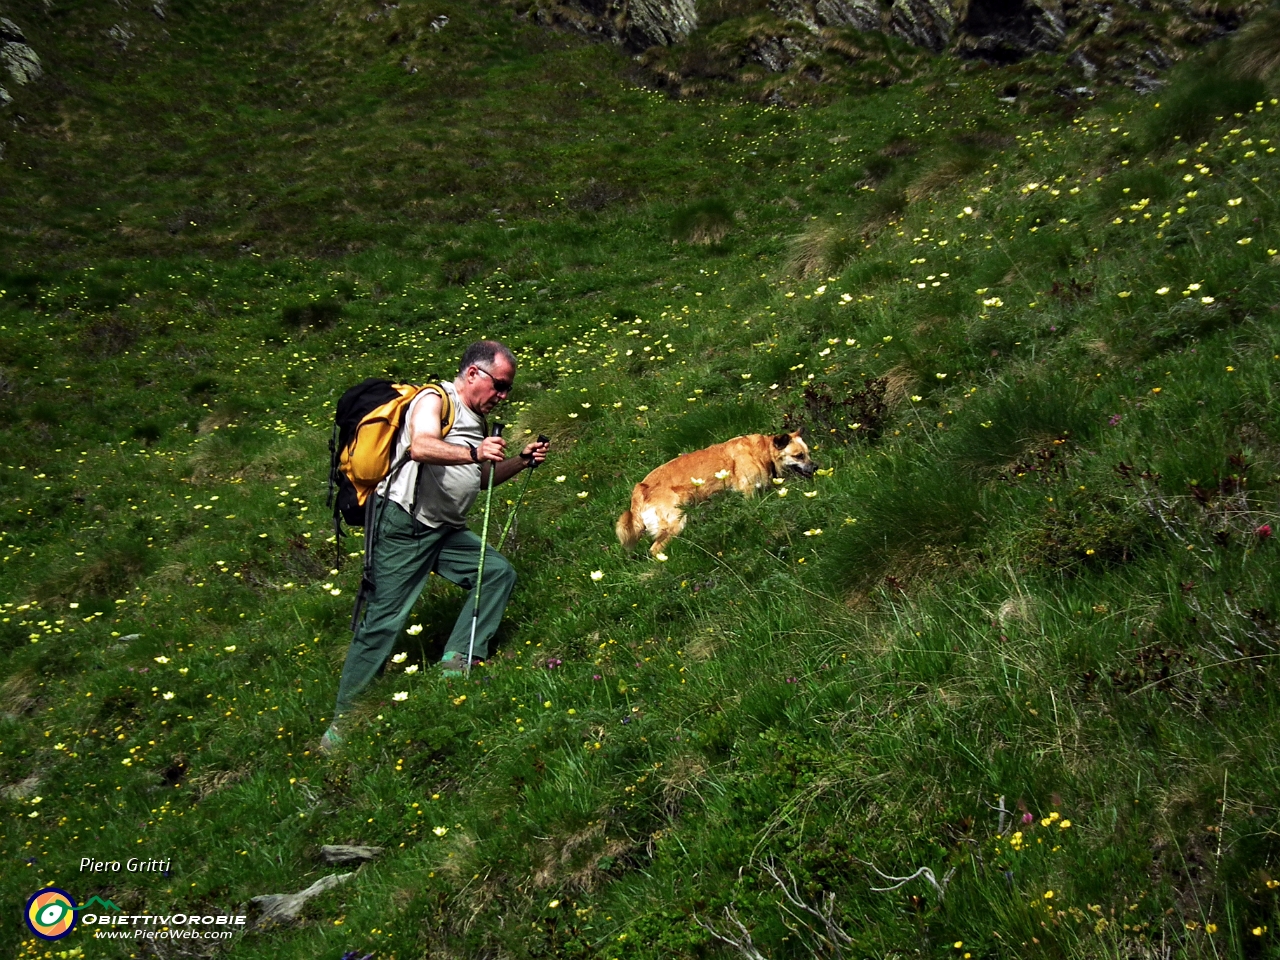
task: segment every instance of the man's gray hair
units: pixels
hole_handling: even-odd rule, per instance
[[[485,367],[491,366],[498,355],[502,356],[512,366],[513,372],[517,365],[516,360],[510,349],[498,341],[486,340],[473,343],[467,347],[460,361],[458,373],[463,374],[473,364]]]

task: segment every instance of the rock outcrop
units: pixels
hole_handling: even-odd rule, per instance
[[[44,72],[39,57],[27,43],[25,35],[19,26],[9,19],[0,16],[0,65],[6,69],[13,82],[21,86],[40,78]],[[0,106],[4,106],[13,101],[10,94],[0,85]]]
[[[1162,70],[1180,58],[1180,49],[1201,44],[1233,31],[1261,5],[1261,0],[1245,0],[1230,7],[1193,0],[1170,0],[1156,12],[1140,3],[1120,11],[1111,0],[766,0],[765,7],[744,18],[736,41],[713,23],[707,26],[719,34],[709,45],[719,70],[735,58],[726,48],[736,44],[740,67],[754,62],[772,73],[813,69],[812,59],[823,50],[848,48],[849,59],[858,60],[866,51],[865,42],[848,38],[849,31],[890,36],[919,49],[1000,64],[1013,63],[1040,52],[1060,52],[1089,79],[1100,73],[1142,88],[1151,81],[1151,70]],[[648,52],[646,62],[664,64],[657,72],[679,87],[678,77],[708,76],[704,53],[675,68],[673,59],[654,51],[683,44],[700,27],[696,0],[515,0],[539,22],[565,27],[623,45],[635,53]]]
[[[881,31],[936,53],[946,49],[956,38],[970,55],[1009,60],[1015,52],[1057,48],[1065,38],[1064,20],[1054,0],[890,0],[772,0],[768,7],[778,19],[801,24],[815,34],[826,28],[850,27],[862,31]],[[683,41],[699,26],[696,0],[564,0],[534,4],[533,15],[540,22],[567,28],[617,42],[638,53],[653,46],[668,46]]]

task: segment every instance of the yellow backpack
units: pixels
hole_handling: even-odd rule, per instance
[[[402,467],[409,459],[407,450],[397,454],[396,447],[407,410],[414,399],[424,390],[435,392],[442,398],[441,437],[446,436],[454,424],[456,409],[448,393],[440,384],[417,385],[392,383],[386,380],[371,378],[349,389],[339,400],[330,445],[330,499],[334,508],[335,532],[340,536],[340,519],[354,527],[364,526],[369,497],[387,477]]]

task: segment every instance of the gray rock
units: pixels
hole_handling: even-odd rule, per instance
[[[25,35],[19,26],[11,20],[0,16],[0,43],[25,43],[26,39]]]
[[[332,888],[348,881],[355,873],[329,875],[320,879],[304,890],[291,894],[276,894],[262,895],[251,898],[250,902],[261,909],[260,925],[290,922],[296,919],[303,908],[308,901]]]
[[[0,108],[12,103],[13,98],[1,85],[0,87]]]
[[[956,25],[956,5],[950,0],[898,0],[882,5],[873,0],[820,0],[816,3],[807,3],[800,0],[775,0],[770,5],[775,14],[783,19],[799,22],[815,33],[824,28],[850,27],[863,31],[881,31],[893,34],[915,45],[937,52],[945,48],[950,41]]]
[[[1160,47],[1156,46],[1145,50],[1144,57],[1150,61],[1158,70],[1169,70],[1174,63]]]
[[[681,41],[697,28],[697,13],[695,0],[634,0],[627,9],[630,20],[626,40],[634,45],[652,46],[656,44],[665,46]]]
[[[748,52],[749,58],[761,64],[767,69],[775,73],[784,72],[789,66],[791,62],[791,56],[784,46],[781,38],[771,37],[751,42]]]
[[[385,848],[361,845],[323,845],[320,849],[321,855],[325,862],[335,865],[357,864],[371,861],[383,853]]]
[[[38,56],[26,42],[25,36],[20,28],[12,21],[6,18],[0,17],[0,63],[5,66],[16,84],[21,85],[40,78],[43,74],[43,69]]]
[[[1095,78],[1098,72],[1097,66],[1090,61],[1081,51],[1077,50],[1070,55],[1067,59],[1067,63],[1081,70],[1087,80],[1091,80]]]
[[[882,7],[873,0],[821,0],[814,6],[818,25],[827,26],[847,25],[861,31],[879,31],[888,26],[888,17],[882,17]]]
[[[897,0],[890,9],[891,32],[915,45],[936,52],[943,50],[950,41],[955,28],[956,13],[951,4],[942,0],[935,2],[928,0]]]
[[[1165,81],[1155,76],[1147,70],[1137,66],[1128,85],[1139,94],[1144,94],[1158,91],[1166,85]]]
[[[39,787],[40,779],[39,775],[33,775],[17,783],[8,786],[0,790],[0,796],[8,800],[21,800],[33,795]]]
[[[641,51],[654,46],[668,46],[686,38],[697,26],[696,0],[567,0],[567,2],[539,4],[535,17],[542,23],[576,30],[589,35],[603,37],[635,51]]]
[[[134,36],[130,23],[126,21],[119,24],[114,25],[106,31],[108,36],[117,43],[122,51],[127,50],[129,42]]]

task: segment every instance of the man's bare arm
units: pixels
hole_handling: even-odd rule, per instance
[[[504,460],[496,466],[495,484],[501,484],[524,469],[544,462],[548,450],[549,444],[540,440],[529,444],[525,447],[520,455]],[[482,467],[482,484],[487,484],[489,467]]]
[[[410,457],[417,462],[440,465],[455,465],[473,462],[469,447],[446,442],[441,436],[442,400],[438,394],[431,392],[415,405],[410,424],[411,440]],[[499,437],[486,438],[477,448],[477,461],[502,462],[506,442]]]

